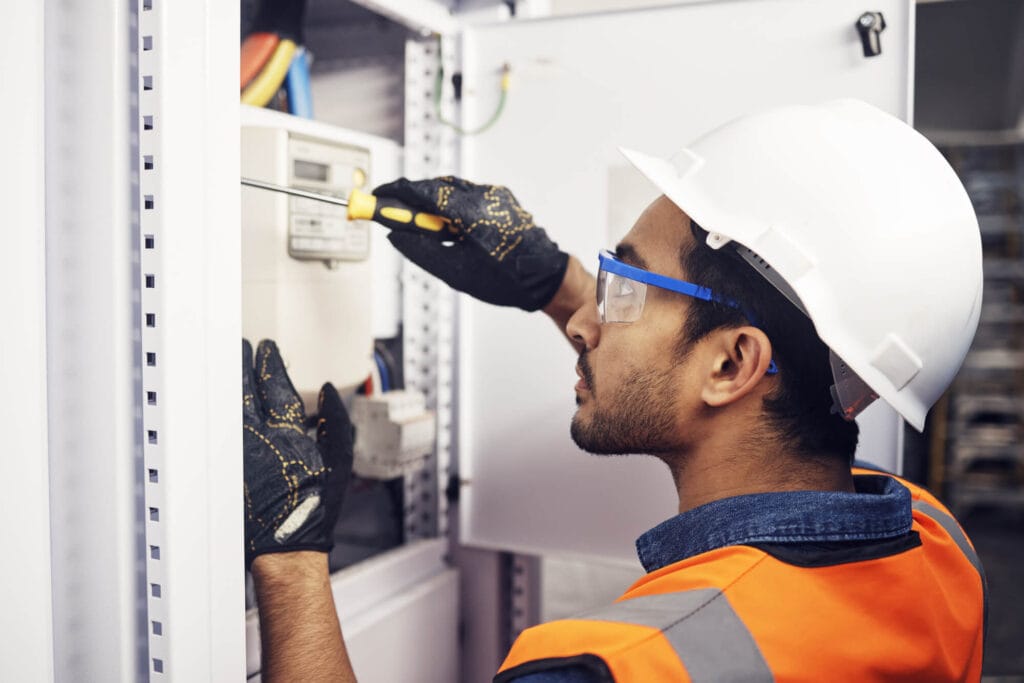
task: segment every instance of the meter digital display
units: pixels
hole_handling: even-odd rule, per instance
[[[329,165],[298,159],[294,159],[293,172],[295,177],[309,180],[324,181],[328,181]]]

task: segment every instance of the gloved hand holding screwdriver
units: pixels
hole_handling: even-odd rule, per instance
[[[547,235],[544,229],[535,225],[531,214],[522,208],[509,190],[501,186],[475,184],[462,179],[448,176],[429,180],[413,181],[403,178],[376,188],[373,193],[379,198],[396,200],[417,211],[438,215],[450,221],[452,230],[435,233],[413,228],[393,229],[387,238],[406,258],[458,290],[489,303],[533,311],[546,307],[552,300],[563,282],[570,259]]]

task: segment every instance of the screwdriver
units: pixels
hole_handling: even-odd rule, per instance
[[[418,211],[393,198],[380,198],[357,189],[352,189],[347,199],[319,193],[302,190],[241,176],[241,184],[266,190],[273,191],[340,206],[347,208],[347,219],[352,220],[371,220],[393,229],[412,231],[421,230],[447,236],[457,234],[457,229],[452,226],[450,220],[444,217]]]

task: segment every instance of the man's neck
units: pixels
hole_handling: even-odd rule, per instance
[[[712,435],[678,456],[664,457],[672,472],[679,496],[679,511],[683,512],[720,499],[747,494],[805,490],[853,492],[854,486],[850,467],[840,458],[835,456],[798,453],[777,440],[726,430],[710,430]]]

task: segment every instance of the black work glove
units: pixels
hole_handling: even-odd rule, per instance
[[[405,257],[456,289],[488,303],[518,307],[527,311],[539,310],[549,303],[561,285],[570,258],[533,221],[532,215],[523,209],[509,190],[503,186],[477,185],[456,177],[444,177],[414,182],[404,178],[374,189],[374,196],[395,198],[416,210],[447,217],[458,236],[427,234],[414,231],[393,230],[387,238]],[[442,244],[442,239],[455,239],[452,245]]]
[[[264,340],[259,343],[254,366],[252,346],[243,339],[243,403],[246,564],[248,569],[256,556],[267,553],[307,550],[328,552],[333,546],[333,532],[346,486],[351,475],[353,455],[353,426],[334,386],[326,382],[320,390],[316,441],[306,435],[304,425],[306,418],[302,402],[286,373],[279,351],[274,341]]]

